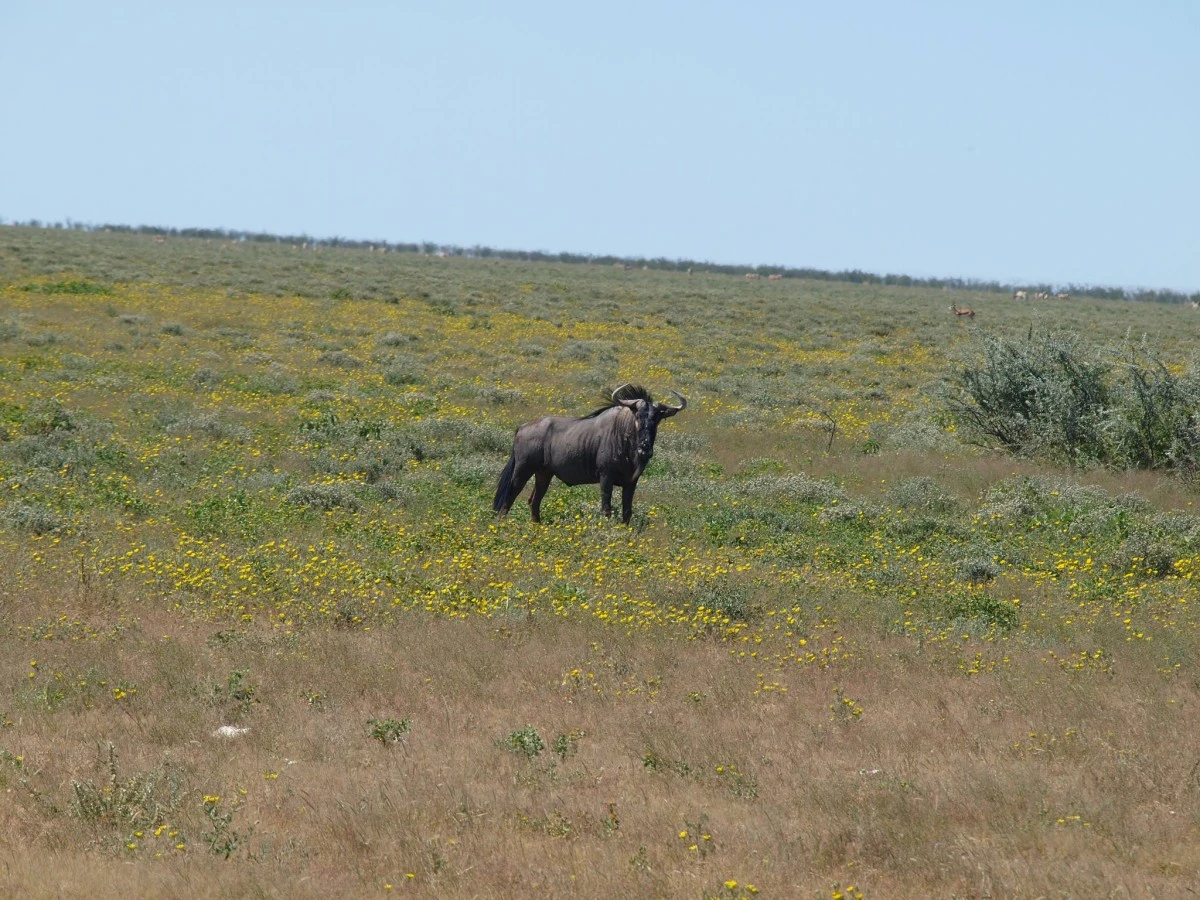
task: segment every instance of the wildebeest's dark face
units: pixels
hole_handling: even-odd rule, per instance
[[[640,465],[644,468],[652,458],[659,422],[679,412],[681,408],[642,399],[619,401],[634,413],[637,424],[637,452]]]

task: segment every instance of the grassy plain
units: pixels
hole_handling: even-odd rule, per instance
[[[1200,879],[1199,529],[1194,490],[1167,476],[1062,470],[962,446],[943,410],[940,393],[977,335],[1068,329],[1104,345],[1143,340],[1176,366],[1187,366],[1200,317],[1176,307],[1101,301],[1022,303],[994,295],[365,252],[3,228],[0,234],[0,825],[0,891],[6,895],[847,897],[1186,896]],[[589,412],[601,391],[628,380],[687,394],[689,409],[664,425],[629,528],[599,518],[596,488],[552,486],[536,528],[522,503],[497,523],[490,498],[516,425],[543,412]],[[973,322],[952,316],[951,302],[977,310]]]

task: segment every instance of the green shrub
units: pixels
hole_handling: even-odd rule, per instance
[[[1115,391],[1115,408],[1110,425],[1111,457],[1107,461],[1124,468],[1171,469],[1193,474],[1200,470],[1200,374],[1193,371],[1184,376],[1174,375],[1160,360],[1148,355],[1144,360],[1131,349],[1120,362],[1117,371],[1123,375]]]
[[[238,443],[249,443],[253,437],[253,432],[246,426],[228,421],[217,413],[205,412],[179,418],[167,425],[164,430],[170,434],[188,433],[198,435],[202,435],[217,441],[232,441]]]
[[[1200,373],[1175,374],[1147,350],[1130,346],[1114,357],[1072,335],[1030,335],[1025,340],[985,339],[977,363],[965,365],[956,375],[955,387],[945,398],[947,411],[967,441],[997,445],[1019,454],[1055,458],[1078,464],[1097,462],[1122,468],[1167,469],[1192,475],[1200,471]]]
[[[788,476],[760,475],[747,479],[738,486],[741,493],[748,497],[768,499],[782,499],[798,503],[827,505],[835,502],[848,500],[848,496],[844,489],[831,480],[820,480],[801,473]]]
[[[978,555],[972,555],[960,560],[957,564],[955,574],[957,579],[967,582],[976,583],[988,582],[993,580],[1001,573],[1001,568],[990,556]]]
[[[975,620],[1003,631],[1009,631],[1019,623],[1019,612],[1016,606],[993,597],[985,592],[976,590],[965,591],[952,592],[944,598],[941,618],[950,621],[961,620],[968,621]]]
[[[872,505],[861,501],[849,501],[831,505],[820,510],[817,520],[821,525],[830,526],[852,526],[858,528],[867,528],[880,511]]]
[[[420,383],[424,377],[424,368],[415,357],[405,355],[395,357],[384,370],[384,378],[388,384],[399,386]]]
[[[368,724],[368,733],[370,737],[384,744],[402,742],[405,735],[411,732],[411,717],[406,717],[400,720],[392,718],[382,719],[369,719]]]
[[[111,293],[111,289],[103,285],[84,280],[64,280],[62,281],[24,284],[21,288],[22,291],[49,294],[100,295],[106,295]]]
[[[317,360],[318,364],[327,365],[344,369],[352,369],[361,367],[363,363],[346,351],[342,349],[331,349],[321,352],[318,356]]]
[[[536,758],[545,748],[544,742],[537,730],[530,724],[522,728],[514,731],[505,738],[498,742],[502,747],[514,753],[518,753],[531,760]]]
[[[288,503],[327,511],[337,508],[358,509],[359,500],[349,486],[341,483],[332,484],[319,484],[300,486],[289,491],[284,500]]]
[[[985,338],[979,363],[965,366],[957,375],[958,393],[948,398],[949,407],[967,439],[985,443],[996,443],[1019,454],[1059,456],[1073,463],[1104,458],[1104,417],[1111,404],[1106,365],[1075,335],[1040,335],[1035,338],[1032,334],[1024,341],[1011,341],[994,337]]]
[[[164,822],[181,807],[185,795],[183,773],[179,767],[166,763],[147,771],[125,776],[120,775],[118,754],[115,745],[110,742],[107,746],[107,771],[104,785],[99,785],[91,779],[71,780],[72,794],[69,808],[71,814],[95,827],[103,825],[114,829],[151,828]]]
[[[1174,573],[1177,556],[1177,551],[1170,543],[1146,532],[1140,531],[1130,535],[1123,541],[1118,549],[1115,560],[1116,566],[1119,571],[1160,578]]]
[[[903,509],[910,513],[927,513],[939,515],[957,515],[961,510],[960,503],[940,487],[934,479],[928,476],[902,478],[891,486],[885,495],[885,502],[890,507]]]
[[[212,701],[214,705],[224,707],[229,715],[234,718],[243,718],[258,701],[256,688],[247,682],[248,670],[242,669],[231,670],[224,685],[218,684],[212,687]]]
[[[761,611],[747,587],[726,578],[698,586],[692,597],[692,601],[696,605],[717,613],[733,622],[749,622],[761,617]]]
[[[380,337],[379,342],[382,346],[395,347],[412,342],[416,343],[419,339],[415,336],[394,331],[389,331]]]
[[[33,404],[26,415],[23,425],[24,432],[29,435],[45,435],[58,431],[67,431],[74,430],[77,426],[75,417],[56,400],[43,400]]]
[[[16,531],[38,535],[50,534],[65,529],[68,523],[66,519],[43,505],[19,502],[7,505],[0,513],[0,519],[10,528]]]

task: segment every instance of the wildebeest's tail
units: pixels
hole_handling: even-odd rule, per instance
[[[512,499],[510,494],[516,463],[515,453],[514,453],[501,473],[494,501],[494,511],[499,512],[511,505]]]

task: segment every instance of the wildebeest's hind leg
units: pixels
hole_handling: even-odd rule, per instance
[[[551,481],[552,477],[551,473],[546,470],[540,470],[535,473],[535,481],[533,490],[529,499],[532,521],[535,523],[540,523],[540,506],[542,499],[547,491]]]
[[[628,525],[631,519],[632,511],[633,498],[637,483],[635,481],[622,487],[622,519],[624,524]]]
[[[606,517],[611,517],[612,513],[612,494],[614,485],[611,477],[605,476],[601,476],[600,480],[601,504],[602,514]]]
[[[515,454],[510,460],[501,474],[494,502],[494,510],[501,516],[507,515],[512,504],[524,488],[529,479],[533,474],[533,470],[522,466],[517,466]]]

